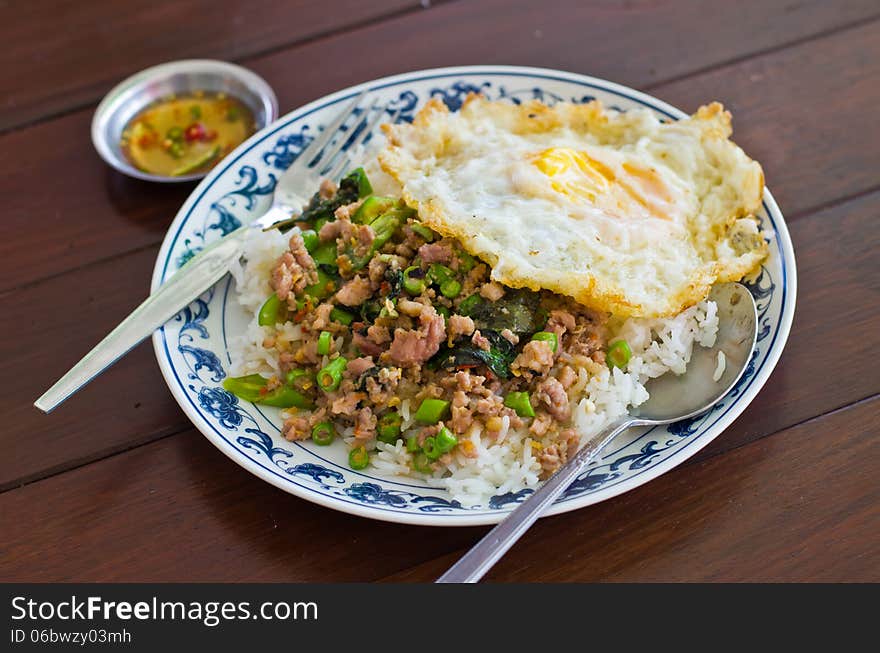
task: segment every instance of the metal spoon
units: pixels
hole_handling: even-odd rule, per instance
[[[625,415],[612,422],[583,445],[577,453],[443,575],[435,582],[452,583],[477,582],[523,534],[604,448],[621,433],[630,427],[662,425],[700,415],[716,405],[738,381],[750,360],[757,338],[757,312],[755,303],[749,291],[737,282],[715,286],[709,296],[718,306],[719,326],[715,345],[709,349],[695,345],[686,373],[682,375],[667,374],[647,383],[650,399],[640,406],[637,415]],[[719,351],[724,352],[725,370],[717,381],[712,380],[719,367]]]

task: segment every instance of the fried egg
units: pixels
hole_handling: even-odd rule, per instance
[[[676,314],[706,298],[712,283],[739,279],[760,265],[768,250],[754,215],[761,203],[763,184],[762,168],[731,141],[730,115],[717,103],[702,107],[690,119],[662,123],[650,110],[615,111],[596,103],[545,105],[536,101],[518,105],[471,96],[456,114],[437,99],[430,101],[410,124],[385,126],[387,144],[377,157],[382,168],[401,184],[403,197],[427,225],[444,235],[457,238],[467,250],[492,265],[492,279],[510,286],[545,289],[570,296],[588,306],[623,316],[657,317]]]

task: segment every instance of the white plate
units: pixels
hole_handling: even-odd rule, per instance
[[[220,386],[229,362],[227,339],[242,332],[248,320],[233,298],[230,278],[221,281],[153,335],[159,366],[176,400],[195,425],[223,453],[260,478],[288,492],[324,506],[370,518],[403,523],[463,526],[498,522],[529,491],[493,497],[486,505],[464,508],[443,492],[415,481],[382,477],[371,470],[351,471],[343,443],[318,448],[310,443],[289,443],[280,436],[278,410],[239,401]],[[606,105],[623,109],[648,107],[664,119],[679,119],[686,114],[658,100],[620,85],[582,75],[537,68],[483,66],[427,70],[390,77],[342,90],[288,114],[252,137],[222,161],[188,198],[168,231],[156,263],[151,288],[155,289],[199,248],[261,214],[269,206],[275,181],[321,126],[326,125],[356,92],[368,87],[372,97],[400,107],[408,120],[429,97],[439,96],[455,111],[470,91],[479,91],[491,98],[585,101],[596,97]],[[769,191],[765,191],[761,220],[763,229],[771,235],[770,255],[758,279],[749,286],[758,304],[760,322],[757,349],[742,379],[727,398],[706,415],[662,428],[629,432],[577,479],[555,503],[548,514],[560,513],[602,501],[643,484],[681,463],[717,437],[749,404],[767,380],[779,358],[788,335],[795,307],[796,279],[794,253],[784,219]]]

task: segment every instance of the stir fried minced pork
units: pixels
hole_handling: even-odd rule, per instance
[[[579,438],[572,424],[571,391],[583,366],[605,363],[606,317],[560,295],[506,287],[490,279],[490,267],[466,253],[455,239],[441,237],[419,222],[417,214],[397,200],[364,193],[363,174],[358,170],[339,185],[324,184],[301,216],[278,227],[289,229],[288,247],[274,263],[269,282],[273,292],[260,311],[260,325],[275,326],[292,323],[299,327],[299,339],[292,342],[270,337],[263,344],[276,353],[278,374],[268,379],[254,375],[228,379],[224,387],[243,398],[285,408],[284,438],[327,444],[337,433],[350,433],[351,467],[364,467],[377,441],[391,444],[404,439],[415,471],[429,475],[456,455],[476,456],[467,434],[477,427],[486,438],[501,438],[511,429],[527,429],[544,477],[551,473],[577,448]],[[404,400],[411,408],[417,429],[402,432]]]

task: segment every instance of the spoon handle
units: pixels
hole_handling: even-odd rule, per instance
[[[631,416],[625,415],[611,423],[582,446],[575,456],[571,458],[540,487],[479,541],[475,546],[435,582],[439,583],[476,583],[496,563],[570,484],[599,452],[620,433],[636,422]]]

